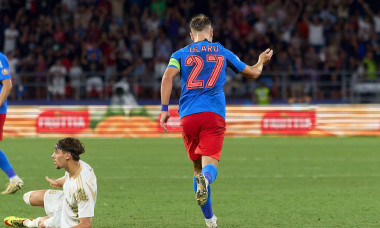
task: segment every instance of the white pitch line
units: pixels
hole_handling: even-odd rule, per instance
[[[357,175],[331,175],[327,174],[307,175],[300,174],[296,175],[283,175],[280,174],[276,175],[245,175],[238,177],[239,180],[239,178],[248,179],[271,179],[269,178],[278,179],[301,178],[310,178],[314,179],[319,178],[366,178],[370,177],[372,178],[376,178],[380,177],[380,175],[365,175],[361,176]],[[133,176],[126,175],[124,176],[107,176],[99,178],[97,179],[99,180],[104,179],[108,180],[121,179],[191,179],[194,177],[192,176],[153,176],[149,177]],[[44,181],[46,179],[43,177],[38,177],[32,176],[34,177],[28,177],[24,179],[31,180],[35,180],[39,179]],[[237,177],[238,176],[221,176],[223,177],[218,177],[218,179],[232,179],[232,178],[236,179]],[[23,178],[22,175],[21,178]]]

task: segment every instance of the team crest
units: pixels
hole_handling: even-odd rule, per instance
[[[8,75],[9,71],[7,69],[3,69],[2,72],[3,75]]]

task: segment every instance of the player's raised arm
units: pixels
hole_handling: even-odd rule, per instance
[[[251,66],[247,65],[243,70],[241,73],[248,78],[253,79],[255,79],[259,77],[262,72],[264,64],[268,62],[271,58],[273,54],[273,50],[272,50],[268,48],[263,52],[260,55],[258,61],[255,65]]]
[[[170,115],[168,111],[168,106],[170,98],[170,95],[172,91],[173,80],[178,73],[180,71],[175,67],[168,67],[165,72],[162,79],[161,86],[161,105],[162,103],[161,116],[160,123],[162,128],[167,132],[169,132],[168,131],[165,125],[170,117]]]

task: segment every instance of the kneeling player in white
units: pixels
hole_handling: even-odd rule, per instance
[[[74,228],[85,227],[91,227],[91,220],[94,215],[94,210],[96,201],[97,187],[97,180],[92,168],[86,163],[80,160],[80,154],[85,152],[84,144],[75,138],[70,137],[61,139],[57,143],[52,158],[57,169],[65,168],[66,172],[64,177],[55,180],[45,177],[52,187],[63,187],[63,190],[45,190],[31,191],[24,194],[24,200],[27,205],[44,207],[47,216],[34,219],[21,218],[13,216],[7,217],[4,221],[6,225],[17,227],[61,228],[76,227]]]

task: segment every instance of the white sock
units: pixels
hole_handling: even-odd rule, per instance
[[[213,217],[209,219],[205,219],[207,223],[208,222],[214,222],[215,221],[216,223],[217,219],[217,218],[214,214]]]
[[[17,182],[22,179],[17,175],[9,179],[10,182]]]
[[[23,224],[25,227],[38,228],[38,223],[41,217],[39,217],[37,218],[32,220],[28,219],[23,222]]]

